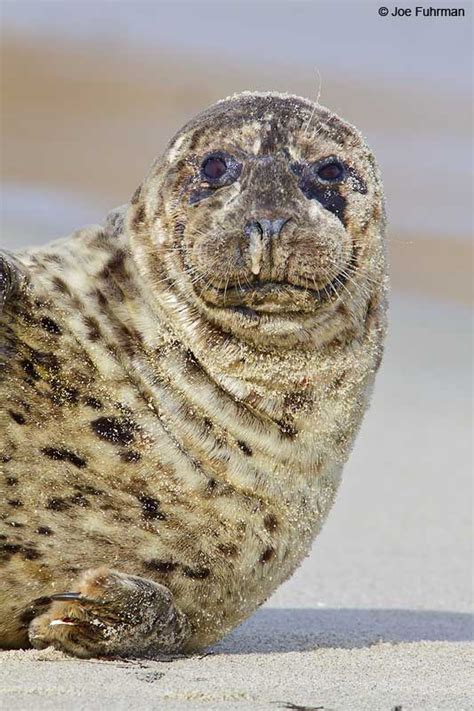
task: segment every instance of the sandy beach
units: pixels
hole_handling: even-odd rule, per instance
[[[346,469],[334,509],[301,569],[249,620],[205,655],[167,660],[75,660],[53,650],[21,650],[0,652],[0,708],[14,711],[130,709],[213,710],[290,709],[336,711],[465,711],[474,708],[472,683],[471,548],[471,347],[472,251],[466,208],[469,202],[468,164],[461,158],[470,133],[468,97],[454,89],[449,98],[423,84],[374,83],[363,73],[325,72],[322,101],[363,129],[381,162],[388,199],[390,223],[388,239],[392,279],[389,340],[372,405]],[[13,249],[64,235],[84,223],[100,221],[109,209],[128,200],[154,157],[183,122],[210,102],[241,89],[269,87],[312,96],[318,93],[313,71],[294,71],[290,65],[211,62],[185,51],[174,53],[168,47],[146,57],[133,49],[95,42],[87,46],[43,41],[13,33],[5,33],[2,50],[2,246]],[[420,147],[422,178],[417,177],[416,147]],[[454,187],[447,178],[449,171],[462,173]]]

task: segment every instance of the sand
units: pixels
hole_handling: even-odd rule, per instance
[[[337,502],[308,559],[291,579],[254,616],[206,655],[165,661],[146,660],[78,661],[51,650],[0,652],[0,708],[11,709],[135,709],[306,709],[389,711],[401,706],[404,711],[461,711],[474,708],[469,669],[472,665],[472,619],[470,615],[470,475],[467,465],[470,457],[469,342],[461,337],[469,325],[469,309],[435,300],[393,295],[389,344],[372,405],[344,476]]]

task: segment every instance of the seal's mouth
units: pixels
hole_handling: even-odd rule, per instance
[[[306,312],[314,311],[315,307],[337,298],[347,279],[345,275],[341,274],[319,289],[305,287],[288,282],[260,281],[225,288],[213,286],[209,286],[199,295],[207,304],[215,307],[226,308],[242,313],[242,309],[249,309],[257,313]]]

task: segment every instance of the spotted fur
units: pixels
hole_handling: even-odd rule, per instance
[[[214,105],[180,130],[127,205],[112,212],[103,226],[84,229],[64,240],[4,258],[1,285],[5,304],[1,324],[0,367],[0,480],[4,490],[0,524],[3,565],[0,605],[0,645],[28,646],[28,625],[47,608],[48,594],[73,589],[81,572],[106,566],[165,585],[190,625],[185,650],[210,645],[256,609],[305,557],[332,504],[345,462],[364,413],[381,356],[385,324],[385,272],[382,188],[374,159],[357,131],[326,109],[299,98],[273,94],[244,94]],[[244,227],[248,220],[282,215],[291,217],[290,226],[267,250],[258,278],[251,275]],[[349,179],[325,196],[309,188],[293,166],[334,154],[346,160]],[[210,193],[198,171],[203,155],[220,148],[242,157],[242,170],[236,183]],[[344,266],[345,277],[323,293]]]

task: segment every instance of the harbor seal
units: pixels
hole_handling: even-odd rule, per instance
[[[79,230],[67,239],[2,257],[0,288],[2,293],[0,419],[2,586],[0,604],[0,634],[2,647],[51,646],[80,657],[188,652],[211,645],[248,616],[295,570],[307,553],[332,504],[344,464],[368,404],[382,352],[385,329],[386,281],[383,192],[376,161],[357,130],[328,110],[303,98],[275,93],[244,93],[216,103],[183,126],[126,205],[112,212],[103,225]]]

